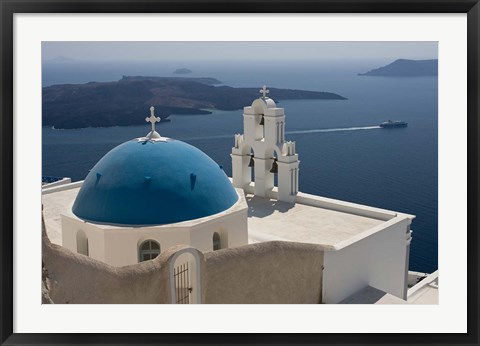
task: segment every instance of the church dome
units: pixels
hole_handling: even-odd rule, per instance
[[[195,219],[219,213],[231,207],[238,199],[237,193],[221,167],[207,155],[198,149],[181,141],[164,138],[160,140],[151,140],[147,137],[128,141],[111,150],[95,165],[87,176],[76,198],[72,210],[76,216],[87,221],[110,224],[131,225],[153,225],[173,223]]]

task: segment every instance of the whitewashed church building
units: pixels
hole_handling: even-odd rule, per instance
[[[145,136],[127,141],[108,152],[91,170],[84,181],[43,189],[43,200],[46,230],[50,241],[79,254],[115,267],[121,267],[153,260],[173,246],[186,245],[205,254],[207,277],[213,277],[212,268],[225,265],[231,271],[241,267],[238,255],[241,250],[245,261],[254,259],[260,269],[266,255],[275,256],[274,250],[262,245],[271,242],[285,246],[309,246],[312,258],[319,258],[316,268],[318,297],[319,303],[336,303],[356,300],[355,296],[372,288],[384,292],[395,299],[407,300],[409,252],[411,237],[410,225],[414,216],[321,197],[299,192],[299,159],[294,142],[285,140],[286,112],[267,96],[269,92],[265,86],[260,91],[262,95],[249,106],[243,108],[244,134],[235,134],[232,152],[232,178],[228,177],[219,165],[197,148],[181,141],[161,136],[155,129],[155,123],[161,120],[154,115],[154,107],[146,121],[151,123],[151,131]],[[261,290],[254,287],[255,274],[243,266],[236,277],[243,277],[244,293],[251,286],[252,293],[261,295],[254,302],[262,302]],[[196,302],[241,302],[234,289],[222,298],[209,298],[209,293],[197,293]],[[283,265],[276,270],[287,279],[287,266]],[[214,291],[214,283],[207,283],[208,290]],[[214,297],[223,297],[220,287]],[[278,287],[277,303],[283,294]],[[197,263],[197,275],[202,272]],[[201,280],[191,279],[199,285]]]

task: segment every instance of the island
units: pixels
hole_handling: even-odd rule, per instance
[[[393,62],[385,66],[375,69],[369,71],[365,73],[359,73],[358,76],[373,76],[396,77],[406,77],[429,76],[438,76],[438,59],[422,60],[418,60],[398,59]]]
[[[76,61],[74,59],[62,56],[58,56],[56,57],[45,61],[45,63],[52,63],[59,64],[72,63]]]
[[[176,74],[188,74],[193,72],[190,69],[186,68],[180,68],[176,69],[173,73]]]
[[[153,77],[133,76],[125,76],[117,82],[91,82],[84,84],[67,84],[44,87],[42,91],[42,116],[43,126],[49,126],[58,129],[139,125],[144,123],[145,116],[150,115],[149,106],[155,106],[155,114],[161,118],[168,118],[170,114],[181,115],[192,115],[211,114],[211,110],[239,110],[260,96],[258,87],[246,88],[236,88],[224,85],[214,78]],[[288,89],[269,88],[276,101],[280,100],[297,99],[347,100],[346,98],[335,93]]]

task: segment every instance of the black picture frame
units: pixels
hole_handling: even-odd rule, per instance
[[[219,0],[202,1],[122,0],[118,1],[100,0],[69,1],[65,0],[0,0],[1,22],[1,74],[0,79],[1,101],[1,143],[0,178],[1,206],[0,210],[1,230],[0,235],[1,251],[0,255],[1,277],[1,308],[0,339],[2,345],[39,344],[51,345],[58,344],[112,344],[116,345],[189,344],[386,344],[430,344],[479,345],[478,330],[479,306],[478,300],[479,280],[478,250],[480,246],[478,235],[478,216],[480,212],[478,204],[479,187],[478,160],[479,140],[480,54],[479,22],[480,5],[478,0],[320,0],[283,1]],[[13,169],[14,152],[13,141],[13,15],[18,13],[271,13],[278,13],[467,13],[468,71],[468,107],[467,153],[468,157],[468,275],[467,279],[468,295],[467,324],[468,332],[464,334],[272,334],[64,334],[25,334],[13,333],[13,296],[13,202],[15,197],[13,191],[14,174]]]

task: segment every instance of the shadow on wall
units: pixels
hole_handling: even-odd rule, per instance
[[[137,264],[117,268],[51,243],[48,238],[42,219],[42,264],[43,268],[42,303],[69,304],[157,304],[178,302],[178,291],[173,267],[178,271],[176,259],[182,252],[197,253],[195,266],[200,274],[200,281],[195,281],[200,288],[201,294],[190,302],[233,304],[272,303],[304,303],[315,304],[321,302],[323,252],[320,247],[314,245],[274,241],[221,250],[203,254],[199,251],[188,246],[180,245],[168,249],[155,259]],[[187,290],[195,286],[193,279],[189,287],[183,287]]]

